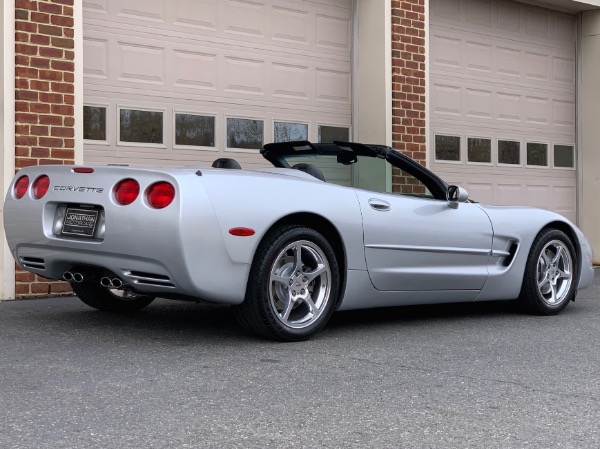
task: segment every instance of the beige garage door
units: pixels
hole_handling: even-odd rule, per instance
[[[352,0],[84,0],[84,159],[86,163],[133,163],[167,165],[205,165],[220,157],[233,157],[245,167],[264,165],[258,151],[264,142],[303,139],[326,141],[350,136],[351,112],[351,84]]]
[[[431,0],[430,114],[430,166],[449,182],[465,186],[473,199],[486,203],[532,205],[556,211],[571,219],[576,220],[575,81],[575,44],[576,28],[574,16],[511,1],[493,0]]]

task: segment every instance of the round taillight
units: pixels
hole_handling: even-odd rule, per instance
[[[139,184],[136,180],[129,178],[119,181],[115,187],[114,193],[116,202],[121,205],[128,205],[132,203],[138,197],[140,190]]]
[[[33,196],[37,199],[41,199],[47,192],[49,188],[50,181],[48,175],[42,175],[35,180],[33,184]]]
[[[21,199],[27,192],[29,185],[29,179],[27,175],[20,177],[16,182],[14,186],[14,194],[17,199]]]
[[[162,181],[153,184],[148,188],[147,193],[147,198],[148,202],[153,208],[160,209],[167,207],[173,200],[175,196],[175,189],[173,185],[167,182]]]

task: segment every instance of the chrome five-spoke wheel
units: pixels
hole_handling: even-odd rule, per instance
[[[548,228],[541,231],[535,239],[531,247],[525,269],[520,297],[521,303],[525,310],[531,313],[543,315],[550,315],[559,313],[575,297],[578,274],[576,253],[572,241],[562,230]]]
[[[255,255],[250,274],[244,302],[234,308],[234,314],[241,325],[248,330],[259,335],[281,341],[297,341],[309,338],[319,331],[326,323],[333,312],[339,296],[340,270],[332,244],[319,232],[314,229],[299,225],[284,225],[274,229],[265,236]]]
[[[538,290],[541,297],[544,302],[550,306],[556,305],[564,301],[569,292],[573,277],[573,264],[571,255],[565,243],[559,240],[552,240],[545,245],[540,254],[537,265],[537,270]]]
[[[319,246],[309,240],[299,240],[288,244],[277,256],[272,266],[271,271],[269,290],[269,298],[272,309],[278,319],[286,326],[297,329],[307,327],[318,319],[328,303],[330,296],[330,286],[331,272],[327,258]]]

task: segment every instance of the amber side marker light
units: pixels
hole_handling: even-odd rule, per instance
[[[14,189],[14,194],[16,198],[17,199],[21,199],[26,193],[29,187],[29,179],[27,175],[21,177],[15,182]]]
[[[255,234],[254,230],[250,228],[240,227],[236,227],[238,228],[233,228],[229,230],[229,233],[234,236],[240,236],[242,237],[251,236]]]
[[[47,192],[49,188],[50,182],[50,178],[46,175],[41,175],[34,181],[33,186],[33,195],[35,199],[41,199]]]

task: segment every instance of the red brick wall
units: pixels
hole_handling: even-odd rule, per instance
[[[73,0],[16,0],[15,65],[15,81],[16,85],[15,100],[15,112],[16,169],[33,165],[56,164],[72,164],[74,160],[74,25]],[[16,297],[46,296],[70,291],[69,285],[62,282],[50,282],[18,269],[16,276]]]
[[[413,158],[422,164],[426,166],[425,94],[425,0],[392,0],[392,122],[393,126],[392,133],[393,148]],[[395,169],[392,175],[392,183],[393,191],[401,191],[404,184],[404,177]]]

